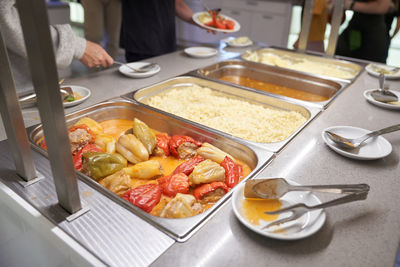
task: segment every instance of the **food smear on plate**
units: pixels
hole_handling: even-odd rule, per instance
[[[84,97],[78,93],[79,92],[73,91],[73,95],[69,95],[64,98],[63,102],[72,102],[80,99]]]
[[[347,67],[342,64],[329,63],[325,61],[323,62],[315,56],[309,56],[300,54],[285,52],[287,53],[279,52],[275,52],[271,50],[247,51],[242,56],[242,58],[247,60],[280,67],[294,70],[304,72],[320,75],[337,78],[346,79],[351,79],[355,77],[360,71],[349,67]]]
[[[223,16],[218,14],[218,12],[210,9],[210,13],[203,13],[198,16],[199,21],[205,25],[209,27],[210,27],[223,30],[233,30],[235,27],[235,22],[229,19],[227,19]]]
[[[219,79],[240,85],[256,89],[272,93],[289,97],[307,101],[315,102],[328,100],[328,97],[300,90],[294,89],[287,87],[261,81],[257,80],[247,77],[236,75],[226,75],[219,78]]]
[[[247,198],[241,200],[242,213],[247,220],[253,225],[257,226],[260,225],[260,221],[273,221],[277,219],[280,215],[270,215],[263,213],[267,211],[272,211],[280,209],[282,205],[281,201],[278,199],[251,199]]]
[[[240,36],[242,37],[238,37],[229,41],[230,44],[236,45],[240,45],[251,44],[253,43],[251,39],[248,38],[250,37],[244,36]]]
[[[287,138],[306,122],[306,118],[297,111],[289,111],[270,108],[260,104],[250,103],[244,100],[209,88],[196,85],[189,85],[187,86],[177,87],[145,99],[144,103],[156,108],[227,133],[240,138],[256,142],[268,143],[281,141]]]
[[[380,74],[389,75],[394,75],[400,72],[400,68],[397,67],[393,67],[385,65],[370,64],[371,69],[376,72]]]
[[[68,131],[72,156],[75,169],[83,173],[117,195],[151,215],[167,218],[184,218],[197,215],[205,211],[211,207],[251,172],[251,168],[245,163],[233,157],[212,144],[198,140],[186,135],[171,135],[153,130],[144,122],[136,118],[132,120],[115,119],[98,122],[90,118],[86,117],[76,122]],[[43,149],[47,149],[46,140],[42,139],[37,142]]]

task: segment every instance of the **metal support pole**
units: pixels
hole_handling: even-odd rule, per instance
[[[300,35],[299,39],[299,43],[298,50],[303,53],[306,52],[309,35],[312,19],[313,16],[314,0],[305,0],[305,2],[303,10],[302,22]]]
[[[58,81],[58,76],[55,58],[49,25],[45,0],[17,0],[17,6],[20,18],[26,46],[30,69],[32,76],[34,86],[37,97],[39,112],[43,126],[46,143],[57,195],[59,203],[63,208],[71,214],[82,210],[76,176],[73,165],[64,112]]]
[[[37,173],[34,166],[33,156],[27,135],[20,107],[12,74],[6,46],[0,31],[0,106],[0,110],[11,151],[14,161],[17,174],[26,182],[21,182],[22,186],[27,186],[36,182],[43,178],[43,176]]]
[[[331,30],[329,38],[328,46],[326,51],[326,55],[330,57],[333,57],[335,53],[339,34],[339,30],[343,16],[344,4],[344,0],[335,0],[334,3],[334,7],[331,24]]]

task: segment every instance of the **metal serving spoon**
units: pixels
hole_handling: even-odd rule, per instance
[[[347,194],[362,192],[370,188],[364,184],[348,184],[326,185],[305,185],[299,186],[295,185],[291,185],[283,178],[274,178],[272,179],[258,179],[248,180],[245,185],[244,194],[245,198],[253,198],[274,199],[279,198],[291,191],[303,191],[322,192],[326,193]]]
[[[398,101],[398,96],[393,93],[389,91],[390,90],[384,87],[385,79],[385,75],[380,73],[379,78],[380,89],[372,91],[371,94],[372,97],[377,101],[386,103],[389,102],[394,102]]]
[[[114,63],[119,65],[123,65],[135,72],[142,73],[150,71],[154,69],[154,68],[159,65],[156,63],[150,63],[146,65],[142,66],[138,68],[136,68],[132,67],[125,63],[117,61],[114,60]]]
[[[369,138],[396,131],[400,130],[400,124],[396,124],[398,125],[395,125],[371,132],[360,137],[359,138],[351,139],[346,138],[334,133],[329,131],[325,131],[326,134],[328,138],[340,146],[345,148],[354,149],[358,147]]]

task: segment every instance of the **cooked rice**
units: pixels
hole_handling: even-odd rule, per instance
[[[150,97],[146,102],[148,105],[190,120],[230,134],[240,138],[252,141],[266,143],[281,141],[287,138],[301,126],[307,120],[299,112],[293,111],[286,111],[268,108],[258,104],[253,104],[243,100],[237,99],[207,88],[195,85],[193,86],[175,88],[164,93]]]

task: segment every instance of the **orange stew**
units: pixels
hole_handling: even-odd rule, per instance
[[[207,143],[203,143],[188,136],[170,136],[166,133],[160,133],[150,128],[144,123],[139,120],[111,119],[99,123],[85,117],[86,123],[74,125],[71,129],[80,129],[76,132],[69,131],[71,146],[78,150],[79,160],[79,170],[95,180],[108,189],[139,208],[155,216],[170,218],[182,218],[196,215],[208,209],[226,193],[251,172],[250,167],[243,162]],[[141,138],[139,133],[127,134],[126,130],[132,128],[145,132],[147,128],[147,137],[152,136],[154,142],[145,160],[137,156],[132,142],[137,138],[144,145],[142,150],[137,150],[145,153],[149,148],[146,143],[146,138]],[[82,125],[102,130],[96,134],[94,142],[86,128],[77,125]],[[101,171],[107,172],[107,176],[97,171],[103,168],[102,162],[111,165]],[[217,149],[217,156],[210,156],[210,150]],[[89,146],[95,148],[85,153],[84,148]],[[114,140],[114,151],[112,148],[110,140]],[[213,173],[212,179],[206,177],[209,173]],[[182,149],[181,144],[186,145]],[[136,158],[139,162],[133,162]]]
[[[260,81],[247,77],[239,76],[227,75],[220,77],[220,79],[226,81],[236,84],[256,89],[276,94],[298,99],[302,100],[315,102],[324,101],[328,100],[328,98],[324,96],[311,93],[282,86],[265,82]]]

